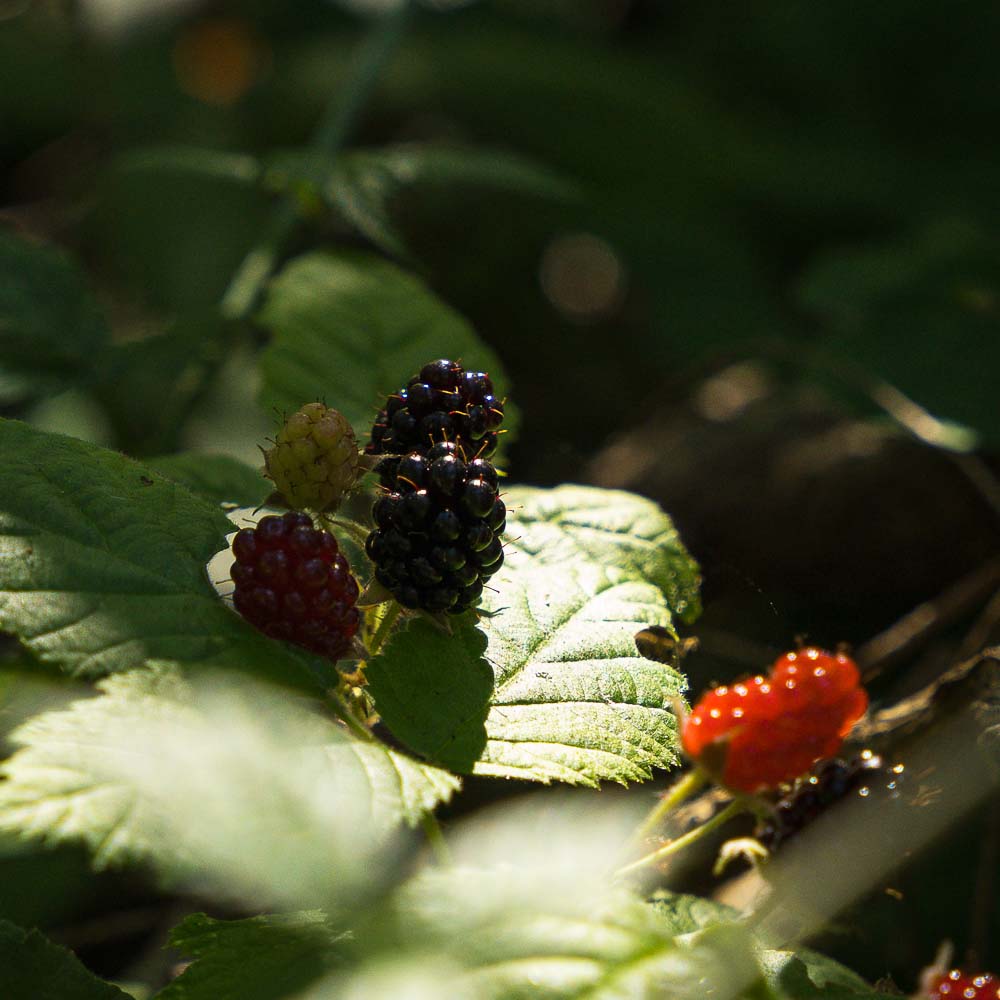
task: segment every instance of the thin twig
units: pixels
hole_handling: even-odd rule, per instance
[[[414,7],[413,0],[405,0],[392,8],[380,19],[364,42],[344,89],[333,96],[313,136],[310,148],[331,158],[339,152],[357,121],[383,70],[402,38]],[[225,291],[221,305],[222,316],[232,320],[244,319],[251,313],[263,287],[270,276],[289,241],[298,222],[299,213],[292,199],[285,198],[276,207],[259,241],[248,253]]]

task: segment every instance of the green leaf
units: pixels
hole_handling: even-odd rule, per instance
[[[188,174],[242,184],[255,184],[260,181],[262,172],[259,162],[251,155],[195,146],[163,145],[135,149],[127,152],[118,157],[115,163],[116,168],[123,171],[159,173],[164,172]]]
[[[378,407],[427,361],[448,356],[491,373],[502,396],[507,384],[496,355],[478,340],[468,323],[439,300],[417,279],[381,258],[357,253],[313,253],[291,261],[274,281],[260,320],[274,334],[260,361],[263,380],[261,402],[265,409],[292,412],[308,401],[320,399],[344,413],[362,438],[368,431]]]
[[[802,306],[821,318],[827,328],[826,344],[900,388],[937,416],[967,424],[995,443],[1000,440],[994,372],[1000,368],[1000,244],[985,232],[963,223],[939,223],[886,244],[825,254],[807,271],[798,292]]]
[[[516,486],[503,491],[509,512],[505,548],[510,559],[520,553],[537,562],[555,565],[582,559],[616,566],[661,588],[671,611],[688,623],[700,614],[699,568],[681,542],[670,518],[655,502],[628,492],[567,484],[550,490]]]
[[[668,768],[676,764],[678,741],[672,705],[686,684],[674,669],[639,656],[634,633],[649,625],[671,627],[672,615],[659,585],[669,585],[690,606],[696,599],[693,564],[679,546],[668,519],[653,505],[625,494],[583,489],[521,491],[527,513],[512,512],[508,532],[517,540],[502,570],[491,579],[483,609],[493,615],[476,626],[458,625],[457,640],[435,635],[427,625],[414,625],[399,634],[368,666],[369,689],[386,726],[415,751],[458,770],[493,776],[594,785],[603,780],[625,782],[650,778],[653,767]],[[492,691],[488,691],[483,659],[493,671]]]
[[[89,381],[97,369],[96,363],[108,343],[108,328],[79,268],[63,253],[51,247],[34,244],[7,231],[0,231],[0,350],[0,403],[7,405],[17,404]]]
[[[153,861],[168,878],[200,885],[206,881],[228,895],[301,904],[362,897],[379,887],[367,860],[400,824],[417,825],[425,811],[451,796],[459,780],[378,743],[351,735],[343,726],[262,684],[218,676],[209,684],[191,685],[174,665],[161,664],[150,670],[136,670],[100,682],[101,695],[32,719],[12,735],[20,749],[3,765],[0,787],[0,832],[49,843],[84,842],[99,868],[139,860]],[[391,875],[392,864],[384,863],[379,871]]]
[[[227,455],[185,452],[148,459],[145,463],[148,467],[188,489],[193,493],[216,504],[234,503],[244,507],[257,507],[273,492],[273,487],[263,476],[261,472]]]
[[[393,201],[408,188],[424,185],[446,186],[450,190],[462,185],[481,187],[523,195],[562,200],[577,196],[576,190],[565,178],[525,158],[509,152],[457,147],[413,144],[379,149],[349,151],[332,160],[307,153],[280,154],[269,163],[268,182],[279,189],[311,190],[376,246],[389,253],[404,258],[408,256],[407,248],[393,221]]]
[[[128,1000],[128,995],[113,985],[99,979],[87,970],[72,953],[48,940],[37,930],[27,931],[4,920],[0,920],[0,995],[11,1000],[112,1000]]]
[[[217,369],[225,359],[224,330],[217,315],[188,317],[175,321],[167,332],[116,346],[105,359],[95,390],[114,424],[119,445],[133,455],[145,455],[171,451],[178,447],[186,424]]]
[[[329,970],[338,960],[337,945],[342,936],[333,931],[322,911],[306,911],[296,913],[261,916],[232,921],[216,920],[202,914],[190,915],[171,932],[169,944],[194,962],[156,996],[156,1000],[274,1000],[296,994]]]
[[[0,501],[0,628],[19,636],[34,655],[77,676],[93,676],[130,669],[153,657],[255,670],[294,685],[315,686],[309,675],[314,660],[293,648],[264,637],[225,606],[208,579],[204,566],[215,552],[226,548],[225,535],[234,529],[219,508],[123,455],[67,437],[43,433],[17,421],[1,420],[0,451],[5,456],[4,489]]]

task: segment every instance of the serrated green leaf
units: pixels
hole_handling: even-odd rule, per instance
[[[67,256],[54,248],[34,244],[7,231],[0,231],[0,398],[0,403],[15,404],[88,381],[97,369],[95,363],[109,342],[107,325],[79,269]]]
[[[136,670],[100,682],[101,695],[32,719],[12,735],[21,749],[3,765],[0,787],[0,832],[53,844],[78,840],[90,847],[97,868],[138,860],[153,861],[169,878],[225,885],[227,893],[300,903],[375,891],[380,880],[364,861],[401,823],[412,825],[458,787],[458,779],[378,743],[351,735],[345,728],[271,688],[243,679],[192,687],[174,665],[162,664],[151,670]]]
[[[272,159],[268,167],[268,181],[273,187],[312,190],[378,248],[402,258],[409,256],[405,241],[395,226],[392,213],[394,199],[408,188],[429,185],[482,187],[524,195],[562,200],[574,197],[577,191],[565,178],[519,155],[503,151],[421,144],[349,151],[333,159],[308,153],[283,153]]]
[[[112,984],[102,981],[86,969],[72,953],[48,940],[37,930],[25,930],[4,920],[0,920],[0,996],[14,1000],[128,1000],[128,995]]]
[[[231,921],[217,920],[200,913],[187,917],[170,934],[170,945],[194,962],[156,996],[156,1000],[278,1000],[298,993],[336,964],[339,958],[337,946],[343,936],[332,930],[323,911],[306,911],[297,913],[261,916]]]
[[[244,507],[255,507],[261,504],[273,490],[273,485],[264,478],[261,472],[228,455],[186,452],[146,459],[146,466],[187,488],[193,493],[216,504],[234,503]]]
[[[669,516],[655,502],[628,492],[567,484],[553,489],[514,487],[503,490],[509,513],[505,544],[508,554],[522,552],[533,560],[555,565],[582,559],[619,567],[659,587],[666,596],[670,611],[690,623],[700,614],[699,568],[684,546]]]
[[[826,253],[806,273],[798,290],[801,306],[820,317],[826,325],[826,344],[900,388],[937,417],[963,422],[992,441],[998,441],[997,400],[994,374],[1000,364],[1000,246],[989,234],[963,223],[939,223],[880,246]],[[964,451],[970,448],[969,435],[951,434]]]
[[[311,658],[257,632],[224,605],[209,582],[204,566],[215,552],[226,548],[225,536],[233,528],[219,508],[123,455],[67,437],[44,433],[16,421],[0,420],[0,451],[5,455],[4,488],[0,500],[0,628],[19,636],[36,656],[77,676],[94,676],[131,669],[150,657],[255,670],[289,684],[311,687]]]
[[[313,253],[291,261],[274,281],[259,320],[272,331],[272,339],[259,360],[263,379],[261,402],[267,411],[292,412],[308,401],[322,400],[345,414],[363,440],[379,406],[427,361],[448,356],[490,372],[502,396],[507,387],[498,358],[478,338],[465,320],[434,296],[419,280],[379,257],[356,253]],[[508,408],[506,427],[514,425]]]
[[[502,570],[492,578],[483,605],[492,615],[477,626],[456,625],[458,640],[434,635],[428,625],[414,625],[399,634],[368,666],[369,690],[386,725],[413,750],[462,772],[469,770],[471,753],[482,747],[471,771],[486,775],[594,785],[603,780],[626,782],[650,778],[653,768],[676,764],[678,740],[671,702],[684,691],[685,680],[672,668],[639,656],[634,634],[647,625],[672,626],[670,609],[659,584],[668,585],[689,607],[696,599],[695,585],[676,571],[679,563],[692,579],[697,571],[677,541],[667,518],[653,505],[627,494],[581,489],[521,491],[525,509],[523,529],[514,510],[508,531],[516,540]],[[486,690],[482,660],[493,670],[492,692]],[[588,516],[586,505],[592,498],[595,507]]]

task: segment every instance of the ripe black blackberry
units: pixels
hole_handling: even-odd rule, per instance
[[[442,359],[428,363],[396,393],[387,398],[385,407],[379,412],[372,428],[371,439],[365,450],[367,454],[398,456],[416,451],[424,455],[435,442],[450,441],[460,446],[460,456],[467,458],[490,458],[496,450],[498,429],[504,417],[503,402],[496,397],[493,385],[487,373],[467,371],[458,363]],[[392,460],[382,464],[379,470],[384,485],[391,488],[396,461]]]
[[[784,842],[799,833],[829,807],[854,791],[864,799],[877,792],[889,798],[898,798],[900,779],[904,769],[902,764],[887,766],[881,756],[866,749],[850,761],[832,758],[819,762],[807,776],[798,780],[790,793],[776,802],[772,816],[758,825],[754,836],[766,847],[772,851]]]
[[[360,615],[355,605],[360,590],[346,559],[339,551],[338,543],[330,533],[315,528],[310,517],[303,513],[288,513],[282,516],[266,516],[253,528],[239,531],[233,541],[234,562],[230,572],[235,585],[233,598],[236,609],[247,621],[269,636],[291,642],[335,661],[344,657],[360,624]]]
[[[500,537],[506,526],[506,507],[498,495],[498,473],[486,459],[463,460],[460,446],[454,442],[437,442],[423,454],[414,451],[400,458],[389,487],[372,508],[376,527],[367,538],[366,551],[375,564],[375,577],[405,608],[459,614],[479,601],[485,580],[501,569],[504,557]]]

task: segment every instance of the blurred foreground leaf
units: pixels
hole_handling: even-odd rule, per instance
[[[365,861],[401,823],[412,825],[458,787],[458,779],[372,741],[353,736],[344,727],[259,684],[216,681],[192,688],[172,664],[134,672],[101,681],[101,695],[31,719],[12,736],[21,749],[4,764],[0,796],[0,831],[52,844],[81,840],[91,849],[97,868],[138,860],[151,861],[172,880],[212,885],[229,896],[301,904],[323,903],[377,890],[381,878],[368,871]]]

